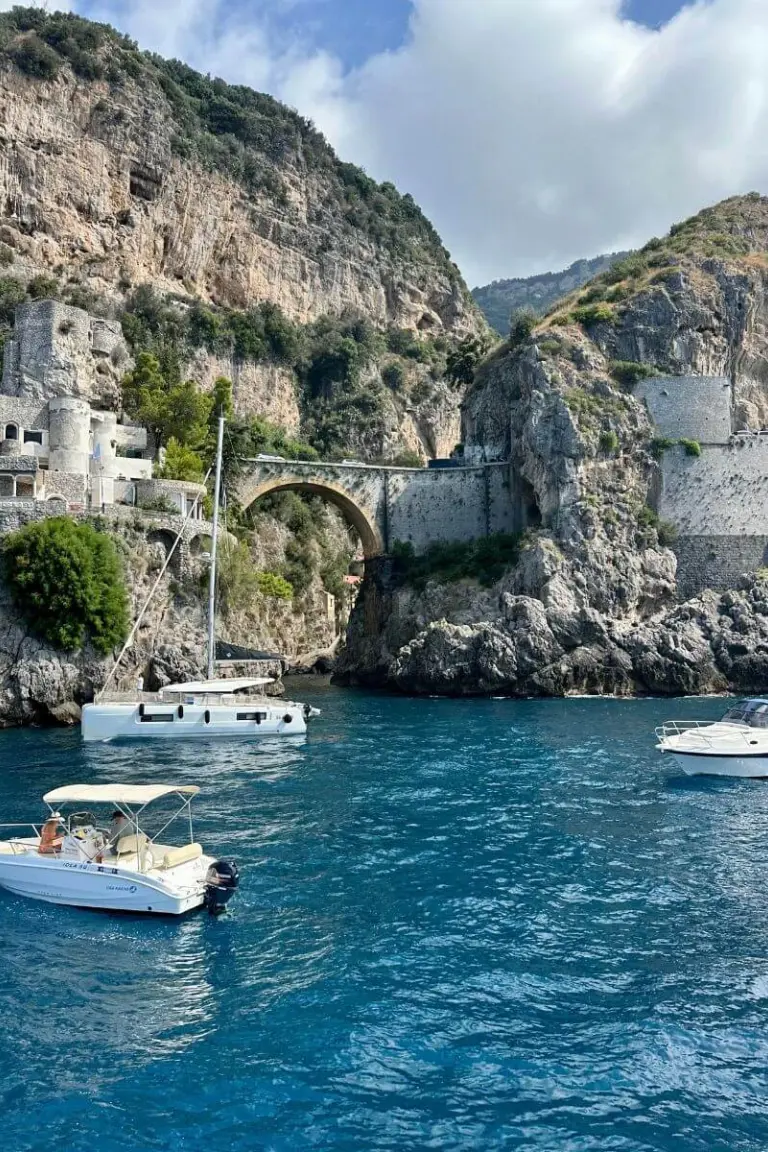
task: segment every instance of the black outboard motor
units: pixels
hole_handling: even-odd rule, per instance
[[[210,915],[218,915],[224,912],[226,905],[232,896],[239,883],[239,870],[234,861],[218,860],[209,867],[206,877],[205,900],[205,905]]]

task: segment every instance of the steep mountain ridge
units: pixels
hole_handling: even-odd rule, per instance
[[[422,329],[473,327],[473,310],[461,278],[435,232],[411,198],[400,196],[392,185],[379,186],[353,165],[342,164],[312,125],[268,96],[201,76],[185,66],[139,51],[132,42],[110,29],[72,16],[48,15],[38,9],[16,9],[0,16],[0,118],[7,148],[3,174],[7,227],[31,242],[21,249],[41,267],[54,268],[63,261],[87,280],[119,295],[127,283],[151,282],[156,288],[188,294],[239,309],[263,299],[279,304],[291,318],[302,321],[352,307],[374,320]]]
[[[472,290],[472,296],[493,329],[503,336],[508,335],[511,314],[520,310],[528,310],[541,315],[568,295],[631,254],[627,252],[620,252],[587,259],[580,259],[561,272],[544,273],[524,278],[501,279]]]

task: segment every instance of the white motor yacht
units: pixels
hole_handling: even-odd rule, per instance
[[[211,680],[170,685],[159,692],[103,695],[97,703],[83,705],[81,730],[84,741],[109,741],[114,739],[163,737],[182,738],[299,735],[306,733],[308,718],[317,712],[308,705],[267,697],[259,690],[272,680],[261,678]]]
[[[205,905],[212,914],[222,911],[240,880],[236,864],[205,854],[193,836],[191,801],[200,788],[190,785],[77,784],[49,791],[43,798],[51,813],[42,825],[0,825],[0,861],[0,886],[15,894],[51,903],[103,910],[178,915]],[[150,803],[172,796],[182,803],[152,836],[145,828],[145,810]],[[170,825],[182,818],[189,837],[181,844],[160,843]],[[112,811],[112,827],[100,825],[90,806],[107,807]],[[89,805],[64,817],[60,809],[70,805]]]
[[[657,747],[663,754],[671,753],[686,774],[754,778],[768,777],[768,699],[759,698],[743,701],[729,708],[719,721],[670,721],[655,729],[658,742]]]
[[[267,697],[263,689],[273,681],[269,678],[215,679],[215,615],[219,506],[220,502],[224,419],[219,418],[214,495],[213,530],[209,584],[207,657],[207,679],[167,686],[157,693],[146,693],[142,690],[118,693],[107,691],[120,663],[132,643],[143,617],[180,541],[185,525],[195,509],[190,509],[185,520],[104,686],[93,702],[82,708],[81,731],[84,741],[107,741],[124,738],[167,738],[256,737],[305,734],[309,718],[319,715],[319,710],[308,705]]]

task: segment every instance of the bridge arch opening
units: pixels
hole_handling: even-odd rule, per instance
[[[359,505],[341,488],[331,482],[301,481],[294,479],[282,480],[272,477],[254,485],[242,494],[242,507],[247,509],[263,496],[282,491],[291,491],[320,497],[337,507],[347,521],[357,533],[360,539],[363,554],[366,560],[382,555],[385,550],[383,541],[377,525]]]

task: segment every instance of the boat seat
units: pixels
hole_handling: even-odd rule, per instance
[[[199,858],[203,855],[202,846],[198,843],[192,843],[181,847],[167,849],[159,866],[162,869],[168,869]]]
[[[137,854],[139,850],[146,849],[148,842],[148,838],[144,833],[134,834],[129,833],[119,837],[114,847],[115,852],[117,856],[132,854]]]
[[[114,851],[119,863],[125,867],[137,867],[141,868],[153,865],[153,857],[149,845],[148,837],[143,833],[137,834],[127,834],[120,837],[114,847]],[[136,863],[131,862],[127,857],[133,857]]]

